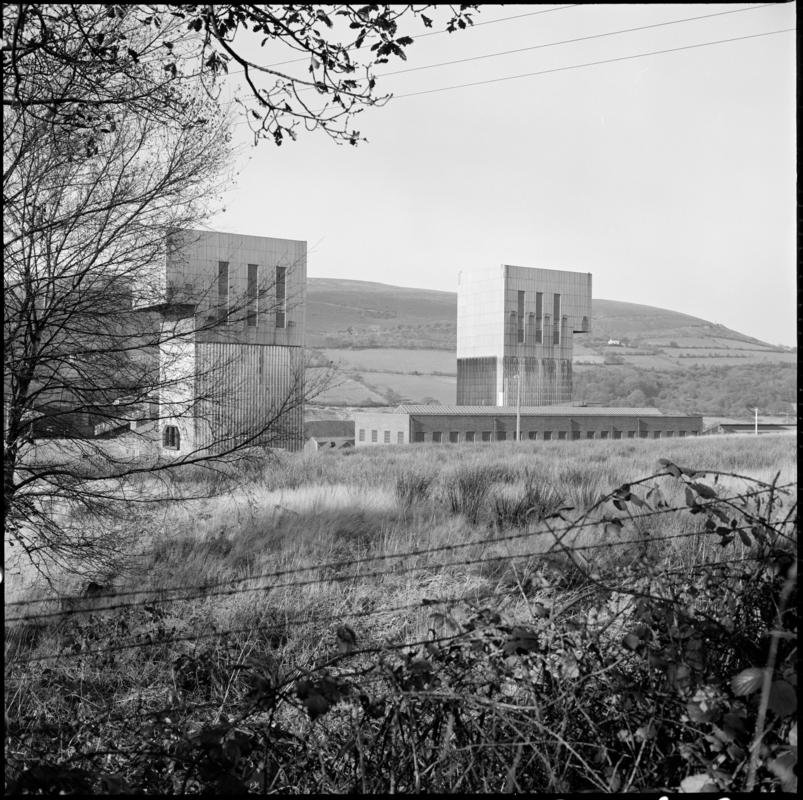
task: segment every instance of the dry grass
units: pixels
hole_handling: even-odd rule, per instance
[[[31,713],[31,696],[37,697],[38,718],[71,719],[76,705],[91,717],[91,708],[124,708],[131,702],[168,706],[175,691],[175,658],[208,659],[204,690],[222,706],[237,683],[229,668],[233,664],[266,657],[285,675],[339,652],[336,633],[340,618],[349,621],[360,643],[394,644],[439,635],[450,628],[423,601],[447,597],[491,596],[511,626],[536,622],[534,608],[546,609],[550,620],[582,598],[583,587],[576,581],[579,568],[603,571],[608,564],[642,586],[647,563],[658,573],[691,570],[694,564],[722,557],[708,536],[674,537],[699,530],[693,517],[668,514],[637,522],[627,528],[626,536],[652,538],[653,542],[611,546],[622,538],[615,528],[578,527],[563,542],[566,551],[543,555],[555,545],[549,533],[530,535],[547,524],[566,524],[549,516],[561,507],[566,520],[578,518],[603,495],[624,484],[656,473],[659,457],[687,467],[737,473],[770,482],[780,473],[780,483],[796,481],[794,439],[787,437],[705,438],[672,441],[515,443],[467,446],[386,447],[310,458],[283,455],[278,461],[250,467],[237,489],[225,495],[162,507],[153,528],[137,545],[135,567],[113,578],[116,592],[142,592],[142,602],[126,610],[101,612],[104,604],[120,602],[120,597],[95,601],[92,624],[84,614],[67,623],[58,620],[7,627],[6,658],[47,656],[62,651],[82,635],[91,648],[153,632],[156,627],[167,640],[174,636],[210,637],[173,644],[167,661],[155,663],[137,647],[118,657],[111,666],[82,667],[81,700],[67,702],[43,688],[44,667],[61,681],[75,681],[69,662],[34,663],[13,675],[5,706],[19,719]],[[147,606],[153,592],[185,585],[191,597],[202,592],[193,588],[214,584],[207,597]],[[684,491],[670,482],[663,489],[667,505],[685,503]],[[742,481],[723,476],[720,485],[731,492],[743,489]],[[309,724],[288,709],[285,724],[295,727]],[[138,602],[138,594],[123,595],[124,603]],[[40,611],[58,609],[58,604],[42,605]],[[220,642],[219,632],[235,631]]]

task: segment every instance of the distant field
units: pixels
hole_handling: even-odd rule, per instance
[[[437,372],[456,375],[456,361],[454,353],[442,350],[372,349],[321,349],[320,351],[326,359],[343,364],[344,368],[359,371],[398,372],[411,373],[415,371],[423,374]]]
[[[391,373],[371,372],[364,375],[364,382],[375,388],[379,392],[392,399],[394,404],[401,398],[407,402],[422,402],[427,398],[432,398],[443,404],[453,404],[456,399],[456,377],[429,375],[402,375]]]

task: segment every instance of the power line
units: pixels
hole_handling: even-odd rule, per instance
[[[544,10],[528,12],[522,14],[490,20],[477,22],[467,26],[466,30],[468,30],[482,26],[524,18],[557,11],[565,10],[577,7],[579,4],[572,4]],[[309,56],[275,63],[266,66],[270,68],[309,61]],[[451,32],[447,30],[440,30],[438,31],[426,32],[414,35],[414,40],[447,33]],[[244,70],[236,70],[228,74],[238,74],[244,72]]]
[[[355,574],[337,575],[326,578],[318,578],[268,585],[221,590],[170,598],[161,598],[138,602],[109,605],[98,609],[67,610],[8,618],[6,622],[32,621],[58,617],[73,613],[96,613],[158,603],[178,602],[215,597],[230,596],[255,592],[270,592],[284,588],[295,588],[332,583],[345,583],[362,579],[383,577],[387,575],[397,576],[431,569],[430,563],[388,570],[377,570]],[[618,547],[629,545],[650,544],[711,535],[710,531],[697,530],[689,532],[662,536],[650,535],[618,541],[577,546],[563,547],[561,551],[571,555],[578,552]],[[546,557],[555,554],[554,546],[561,543],[556,535],[556,542],[546,549],[521,553],[505,554],[498,554],[469,559],[463,559],[438,564],[439,568],[472,566],[531,558]],[[752,529],[752,524],[735,528],[728,528],[729,534],[735,534],[740,531],[746,532]]]
[[[604,518],[570,523],[566,527],[554,528],[549,527],[507,535],[393,553],[319,564],[285,570],[281,570],[214,583],[183,585],[146,590],[131,590],[123,592],[110,592],[96,595],[92,600],[152,594],[156,596],[132,602],[80,609],[67,609],[48,613],[16,616],[7,618],[5,622],[28,621],[62,616],[78,613],[93,613],[155,603],[162,603],[228,595],[244,592],[261,591],[354,579],[360,577],[373,577],[384,574],[399,574],[408,570],[390,570],[347,576],[337,576],[325,579],[318,578],[243,589],[231,589],[232,584],[299,574],[315,570],[336,569],[391,559],[399,559],[457,550],[480,545],[504,543],[549,533],[556,535],[587,527],[612,524]],[[629,515],[624,521],[633,521],[687,509],[686,505],[651,510]],[[18,606],[44,602],[79,601],[89,599],[80,595],[55,598],[44,598],[11,602],[7,606]],[[720,502],[727,502],[767,492],[772,489],[760,489],[754,491],[724,498],[716,498]],[[196,593],[177,597],[161,597],[157,595],[173,591]],[[601,547],[627,543],[623,542],[601,543],[590,547]],[[795,484],[790,483],[774,488],[782,490]],[[607,501],[610,497],[600,499],[600,504]],[[211,591],[221,587],[230,587],[219,591]],[[426,568],[417,566],[411,570]],[[453,565],[469,562],[454,562]]]
[[[384,77],[481,60],[485,59],[526,52],[538,49],[603,38],[611,36],[657,28],[725,15],[757,10],[774,4],[768,3],[750,7],[718,12],[687,18],[656,23],[642,26],[579,37],[571,39],[539,44],[526,47],[432,64],[379,73],[376,77]]]
[[[652,51],[596,61],[570,65],[533,72],[514,75],[505,77],[418,91],[404,94],[392,95],[392,99],[398,99],[458,89],[491,84],[512,80],[607,64],[662,54],[672,53],[721,44],[774,35],[787,32],[793,32],[797,28],[787,28],[778,30],[694,44],[661,50]]]
[[[339,621],[346,618],[359,618],[420,608],[427,608],[448,603],[485,599],[501,595],[499,591],[479,592],[453,597],[421,600],[397,606],[371,610],[344,612],[337,614],[314,617],[307,616],[288,619],[269,627],[260,627],[254,624],[241,628],[167,637],[155,640],[122,643],[105,648],[88,649],[83,651],[59,653],[16,659],[10,659],[10,663],[29,663],[104,654],[108,653],[147,647],[225,637],[230,635],[249,634],[256,630],[263,634],[282,633],[291,625],[306,624]],[[406,647],[411,645],[403,644],[399,647]]]

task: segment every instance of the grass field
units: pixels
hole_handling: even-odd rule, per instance
[[[399,791],[464,789],[561,791],[676,790],[681,779],[703,773],[717,789],[737,791],[749,771],[746,750],[756,711],[728,693],[731,675],[752,662],[703,631],[695,613],[736,615],[752,593],[778,579],[750,571],[762,546],[756,533],[737,538],[706,532],[703,514],[689,514],[689,493],[702,483],[726,498],[769,484],[797,481],[794,437],[702,437],[675,441],[502,443],[457,447],[430,445],[378,448],[306,457],[285,455],[228,477],[189,470],[181,480],[210,494],[206,499],[166,505],[113,573],[92,576],[111,596],[87,601],[87,613],[65,615],[63,600],[7,608],[7,619],[23,612],[56,615],[6,625],[6,716],[14,722],[7,780],[16,781],[35,762],[83,767],[94,792],[112,776],[138,791],[223,791],[225,786],[270,791]],[[787,758],[791,715],[777,710],[757,780],[765,789],[782,785],[773,760]],[[704,739],[727,713],[742,715],[741,731],[718,764]],[[769,512],[750,497],[721,504],[739,522],[766,514],[769,528],[789,512],[789,501]],[[648,615],[634,597],[683,596],[683,615],[664,622],[654,601]],[[663,470],[659,457],[688,470],[724,473],[638,481]],[[707,692],[716,694],[720,716],[696,719],[690,709]],[[701,660],[688,648],[703,637],[727,661]],[[542,718],[523,712],[550,685]],[[51,590],[34,586],[6,597],[46,598]],[[80,594],[79,579],[66,577],[57,585],[62,594]],[[594,503],[626,483],[618,505]],[[715,571],[734,561],[741,565],[740,579]],[[51,737],[30,737],[32,727],[52,725]],[[538,741],[531,753],[508,742]],[[446,637],[445,645],[406,645]],[[605,706],[607,695],[619,698],[617,708]],[[679,640],[678,624],[691,631]]]

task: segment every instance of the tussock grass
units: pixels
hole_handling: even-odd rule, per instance
[[[449,633],[452,604],[437,618],[423,601],[447,597],[472,597],[499,610],[511,627],[555,619],[576,602],[578,626],[615,599],[585,602],[586,574],[615,569],[628,588],[660,583],[662,573],[678,573],[696,581],[695,565],[722,558],[721,549],[690,515],[667,514],[637,519],[621,531],[614,526],[577,527],[555,549],[548,527],[561,528],[615,488],[658,471],[659,457],[693,468],[738,472],[769,483],[780,473],[780,483],[797,480],[793,438],[763,436],[756,440],[723,438],[614,442],[497,443],[460,447],[430,445],[371,449],[316,458],[286,455],[249,463],[233,492],[165,507],[157,524],[129,555],[137,566],[115,578],[116,590],[140,593],[124,599],[140,603],[124,610],[102,612],[103,600],[93,601],[94,615],[6,626],[7,710],[17,720],[44,720],[73,724],[80,715],[90,718],[111,709],[168,707],[178,695],[223,704],[245,692],[243,680],[230,666],[256,660],[285,676],[338,653],[338,615],[352,627],[360,644],[403,642]],[[70,660],[14,668],[14,659],[102,646],[140,635],[165,636],[165,649],[138,649],[82,662],[79,676]],[[147,603],[149,591],[208,584],[236,591],[174,603]],[[633,609],[632,598],[625,594],[622,609],[611,612],[608,634],[617,644]],[[311,725],[304,711],[286,709],[280,723],[297,732]],[[685,504],[684,487],[669,480],[661,488],[668,506]],[[186,469],[185,485],[215,488],[213,476]],[[716,485],[722,492],[743,490],[740,480],[724,476]],[[171,635],[211,636],[169,645]],[[727,550],[730,558],[749,553],[738,541]],[[349,727],[343,719],[328,731],[334,738]],[[118,736],[99,722],[98,736]],[[556,773],[541,786],[561,787]],[[686,532],[694,536],[663,540]]]

